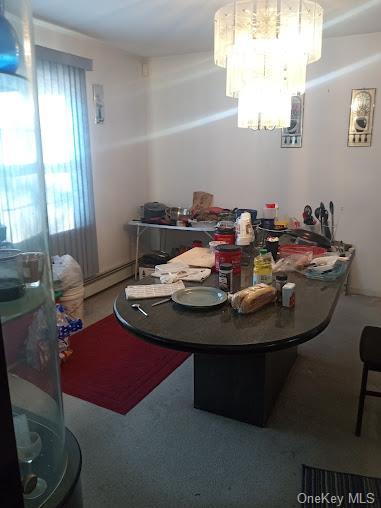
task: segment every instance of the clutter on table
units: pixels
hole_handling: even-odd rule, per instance
[[[165,218],[172,220],[185,220],[189,226],[207,221],[209,226],[215,220],[215,232],[207,248],[203,247],[201,241],[193,241],[192,248],[183,248],[183,252],[172,259],[156,264],[152,271],[151,275],[162,283],[152,287],[174,286],[180,282],[204,282],[214,270],[218,275],[218,288],[229,294],[232,307],[240,314],[254,312],[273,302],[291,310],[295,305],[296,299],[296,280],[288,280],[293,273],[313,279],[325,281],[335,280],[346,272],[347,263],[350,258],[346,255],[350,245],[334,240],[337,235],[337,225],[335,219],[335,206],[332,200],[327,209],[322,201],[314,210],[312,205],[306,203],[300,217],[282,215],[278,202],[269,202],[258,208],[261,212],[259,219],[257,209],[240,207],[230,210],[214,206],[212,194],[200,191],[193,194],[192,208],[166,208]],[[252,266],[253,276],[253,286],[241,290],[241,266]],[[135,289],[131,286],[125,290],[128,298],[153,297],[143,293],[151,291],[150,286],[139,286]],[[147,214],[156,208],[163,215],[163,206],[159,203],[147,205]],[[167,296],[161,290],[160,294],[155,292],[154,296]]]

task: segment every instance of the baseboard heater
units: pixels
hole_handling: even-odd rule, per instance
[[[133,260],[124,264],[102,273],[97,274],[94,276],[89,278],[84,281],[85,291],[85,299],[107,289],[127,278],[133,276],[135,260]]]

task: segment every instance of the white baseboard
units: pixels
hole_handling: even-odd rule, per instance
[[[368,289],[351,287],[350,289],[350,293],[354,295],[357,295],[370,297],[377,298],[381,298],[381,292]]]
[[[134,272],[134,262],[132,262],[107,272],[98,275],[85,283],[85,299],[105,290],[114,285],[132,276]]]

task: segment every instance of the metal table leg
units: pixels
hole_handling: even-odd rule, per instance
[[[139,248],[140,238],[147,229],[147,227],[142,227],[144,228],[140,230],[140,226],[138,223],[137,228],[136,242],[135,261],[135,280],[139,279],[138,278],[138,271],[139,253]]]
[[[352,271],[353,265],[352,265],[349,270],[347,276],[345,287],[345,295],[347,296],[351,296],[352,294]],[[350,249],[350,251],[348,251],[352,253],[352,256],[355,255],[355,251],[354,249]]]
[[[351,296],[351,270],[350,270],[347,277],[345,288],[345,295],[347,296]]]
[[[139,249],[140,230],[140,225],[137,225],[136,245],[135,260],[135,280],[139,279],[138,278],[138,267]]]

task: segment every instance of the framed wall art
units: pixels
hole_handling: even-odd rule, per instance
[[[93,99],[95,106],[95,123],[98,124],[104,124],[105,119],[104,102],[104,94],[103,85],[98,84],[94,84],[92,85],[93,91]]]
[[[298,95],[292,97],[291,120],[290,127],[282,129],[281,148],[300,148],[302,145],[303,125],[304,107],[304,95]]]
[[[373,125],[376,91],[375,87],[370,89],[353,89],[352,92],[348,138],[348,147],[367,147],[371,146],[373,129]]]

